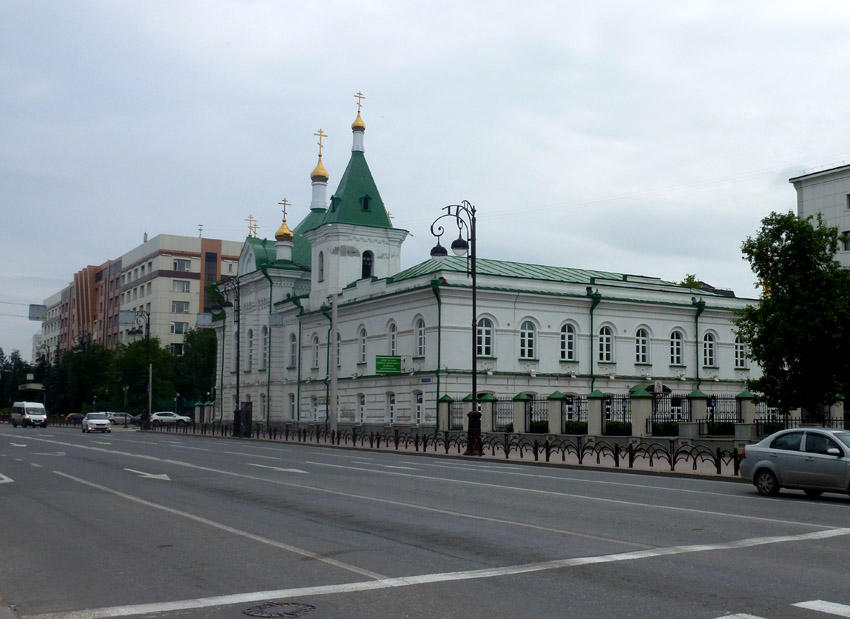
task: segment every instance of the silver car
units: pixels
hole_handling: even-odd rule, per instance
[[[753,482],[760,495],[775,496],[781,488],[803,490],[809,497],[818,497],[824,492],[850,493],[850,431],[822,428],[802,428],[779,431],[755,444],[746,446],[743,451],[739,474],[744,479]]]
[[[84,433],[95,431],[107,432],[111,433],[112,424],[105,412],[93,412],[85,415],[81,423],[82,431]]]

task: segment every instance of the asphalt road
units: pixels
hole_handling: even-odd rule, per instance
[[[110,434],[86,434],[67,428],[16,428],[3,424],[0,435],[0,599],[25,619],[75,619],[118,616],[232,618],[249,616],[322,618],[427,617],[505,618],[509,617],[800,618],[849,617],[850,498],[836,495],[810,501],[800,492],[784,492],[777,498],[759,497],[750,485],[726,481],[570,469],[204,437],[146,433],[117,429]]]

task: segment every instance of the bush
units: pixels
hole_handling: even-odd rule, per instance
[[[505,428],[505,432],[512,433],[513,431],[513,422],[506,424]]]
[[[573,421],[566,421],[564,431],[567,434],[587,434],[587,422]]]
[[[706,433],[709,435],[734,435],[735,431],[734,426],[734,422],[706,422]]]
[[[612,436],[632,436],[632,426],[631,422],[607,421],[605,424],[604,434]]]
[[[529,431],[531,433],[548,433],[548,421],[531,421]]]
[[[658,422],[652,423],[652,436],[679,436],[679,426],[678,422],[672,421],[666,421],[664,422]]]

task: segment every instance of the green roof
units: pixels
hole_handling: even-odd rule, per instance
[[[560,267],[478,258],[476,262],[477,275],[505,277],[575,284],[591,285],[605,280],[638,284],[651,284],[674,288],[679,291],[688,291],[679,284],[649,277],[604,271]],[[393,282],[397,282],[437,273],[441,271],[467,273],[467,258],[449,255],[442,263],[430,259],[409,268],[388,279]],[[699,291],[699,295],[722,296],[706,291]]]
[[[311,265],[311,244],[304,234],[322,225],[326,212],[325,208],[313,208],[307,216],[297,225],[293,231],[293,240],[292,261],[297,264],[309,268]]]
[[[350,160],[335,193],[331,198],[331,203],[324,217],[323,223],[340,223],[387,228],[393,228],[381,198],[362,151],[352,151]]]
[[[301,270],[301,266],[297,265],[290,261],[282,260],[278,261],[276,255],[276,249],[274,240],[261,239],[256,237],[247,237],[245,242],[252,248],[255,258],[255,270],[272,267],[274,268],[293,269]]]

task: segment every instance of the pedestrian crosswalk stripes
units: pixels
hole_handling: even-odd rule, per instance
[[[840,617],[846,617],[850,618],[850,605],[841,604],[819,600],[811,600],[813,601],[800,602],[791,605],[802,609],[812,610],[824,614]],[[735,613],[721,616],[715,619],[770,619],[770,618],[744,613]]]

